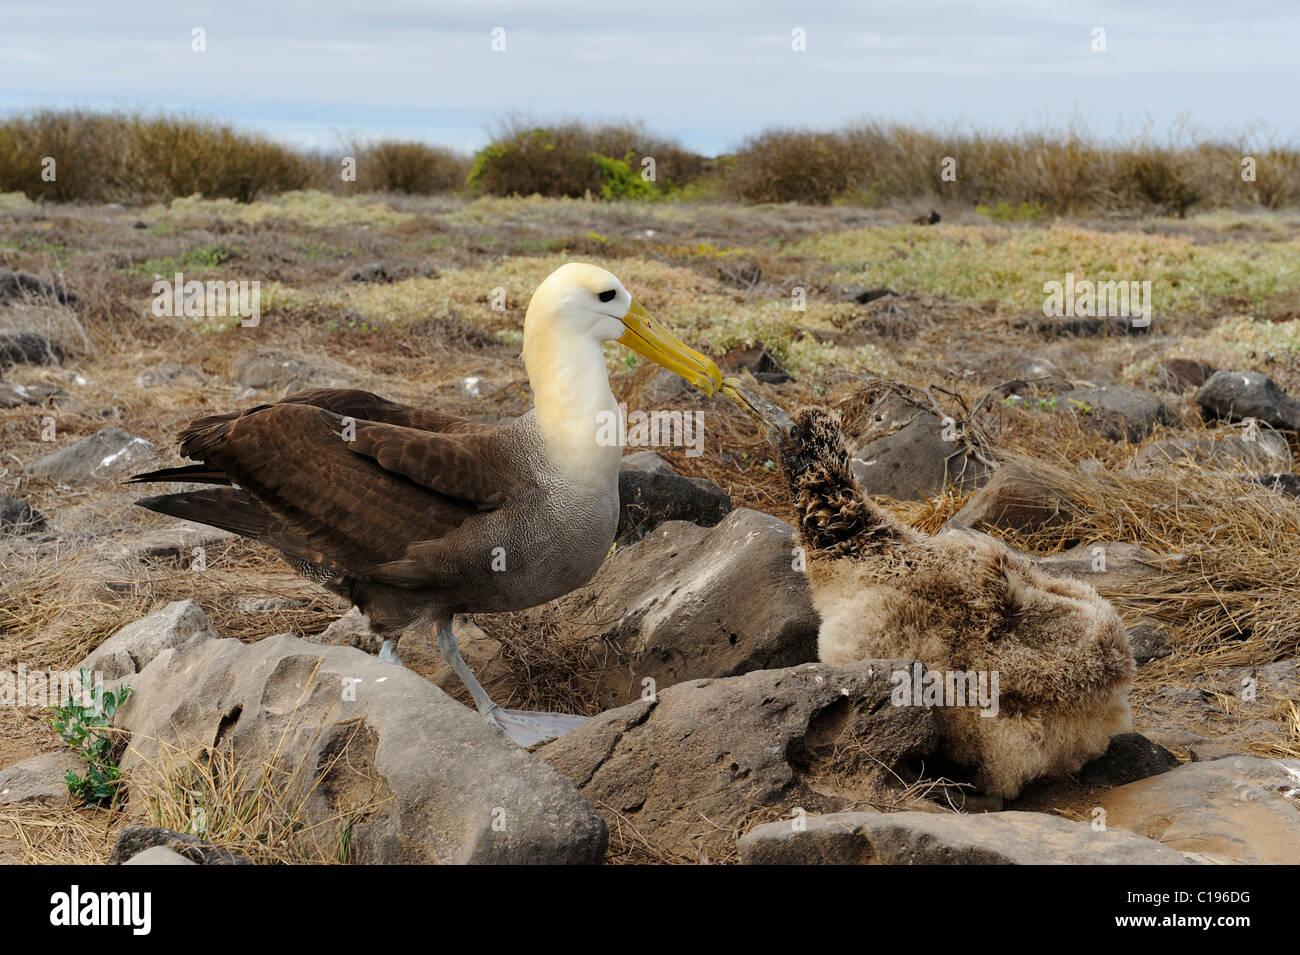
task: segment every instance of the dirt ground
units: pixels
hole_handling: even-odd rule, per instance
[[[166,601],[194,595],[220,632],[248,641],[281,632],[316,634],[347,608],[298,579],[265,548],[244,542],[217,541],[201,574],[188,569],[184,555],[128,556],[143,535],[168,529],[168,520],[131,506],[139,490],[110,480],[68,486],[29,475],[28,464],[110,425],[152,442],[158,466],[177,464],[174,433],[196,416],[264,403],[300,386],[344,385],[486,421],[519,415],[530,403],[518,346],[530,289],[565,260],[591,261],[611,269],[657,317],[716,359],[734,349],[765,348],[793,378],[766,389],[785,408],[815,401],[841,405],[848,421],[864,383],[877,374],[925,389],[958,418],[1000,384],[1015,379],[1026,356],[1049,361],[1070,384],[1116,383],[1161,392],[1178,417],[1151,438],[1208,434],[1187,390],[1168,391],[1159,364],[1174,356],[1264,371],[1285,389],[1300,383],[1300,216],[1224,214],[1184,220],[1119,220],[998,224],[963,210],[946,210],[939,226],[909,225],[917,210],[603,203],[563,200],[342,199],[309,197],[247,207],[187,200],[167,208],[57,207],[0,201],[0,268],[26,269],[75,293],[74,306],[41,297],[0,305],[0,328],[34,330],[54,340],[65,353],[61,364],[6,366],[1,381],[56,390],[36,403],[0,409],[0,492],[26,501],[50,522],[44,534],[0,537],[0,668],[69,666],[116,629]],[[1228,545],[1191,515],[1160,541],[1140,519],[1091,528],[1163,550],[1172,544],[1260,570],[1222,614],[1201,603],[1103,589],[1129,623],[1156,617],[1171,629],[1173,655],[1141,671],[1134,697],[1140,702],[1220,666],[1300,658],[1300,614],[1265,605],[1291,582],[1284,568],[1295,545],[1259,540]],[[1062,267],[1129,278],[1155,274],[1171,291],[1148,336],[1092,337],[1044,333],[1030,302]],[[1080,415],[1046,406],[1013,408],[993,399],[977,422],[994,448],[1060,465],[1092,461],[1105,471],[1122,472],[1137,448],[1099,436]],[[719,401],[712,410],[706,454],[663,453],[679,471],[716,480],[741,505],[788,518],[787,503],[764,442],[740,413]],[[260,281],[263,313],[257,326],[154,315],[152,284],[179,271],[189,278]],[[61,744],[37,711],[0,706],[0,768]],[[634,406],[655,400],[660,378],[612,346],[609,353],[614,393]],[[1068,780],[1032,787],[1016,807],[1052,809],[1080,819],[1092,802],[1088,789]],[[113,824],[102,813],[47,853],[50,859],[105,852]],[[892,505],[903,518],[932,531],[962,506],[962,494]],[[288,379],[253,388],[239,380],[247,358],[263,353],[302,363]],[[1061,531],[1012,542],[1043,555],[1077,542]],[[510,637],[535,618],[507,615],[478,621],[491,636]],[[1300,724],[1260,745],[1260,754],[1300,753]],[[1250,614],[1268,614],[1273,635],[1227,640]],[[31,858],[0,825],[0,858]],[[877,285],[893,292],[863,305],[852,296]],[[1026,393],[1047,400],[1054,385],[1029,383]],[[250,600],[277,597],[279,609],[250,609]],[[55,422],[55,442],[41,440],[47,419]],[[801,292],[807,309],[789,307]]]

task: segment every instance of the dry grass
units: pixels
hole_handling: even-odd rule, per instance
[[[52,449],[38,438],[41,417],[58,419],[58,448],[111,424],[154,442],[161,465],[175,463],[171,435],[194,416],[275,399],[274,389],[247,396],[230,378],[238,355],[268,348],[303,355],[331,380],[460,414],[499,419],[520,413],[531,401],[518,356],[518,335],[530,291],[553,267],[574,257],[607,264],[664,323],[714,356],[734,345],[762,345],[788,363],[796,380],[763,388],[781,406],[829,402],[850,414],[865,382],[882,375],[930,391],[959,420],[1030,355],[1054,362],[1067,383],[1113,382],[1157,388],[1159,360],[1177,355],[1265,371],[1286,388],[1300,388],[1300,336],[1294,335],[1297,221],[1284,215],[1159,218],[1125,234],[1114,223],[911,227],[900,214],[834,207],[606,203],[577,200],[362,197],[290,192],[253,203],[188,198],[143,212],[0,200],[0,264],[59,279],[79,296],[75,308],[31,301],[4,309],[2,322],[48,333],[69,355],[63,366],[6,368],[6,381],[58,386],[65,396],[0,411],[0,491],[29,501],[51,519],[49,540],[0,538],[0,667],[69,667],[118,628],[171,600],[195,597],[221,633],[251,642],[275,633],[316,634],[347,608],[295,578],[268,550],[245,542],[214,547],[205,573],[193,574],[182,560],[118,557],[113,547],[172,525],[129,506],[136,491],[108,480],[66,488],[26,474],[27,464]],[[1042,555],[1079,541],[1122,540],[1189,557],[1150,584],[1105,592],[1129,621],[1155,618],[1174,629],[1174,655],[1141,669],[1139,696],[1223,668],[1300,657],[1300,623],[1288,609],[1300,563],[1296,503],[1211,472],[1174,470],[1137,477],[1123,473],[1136,448],[1100,438],[1083,413],[990,402],[974,422],[1001,456],[1027,456],[1077,507],[1071,523],[1008,542]],[[183,829],[196,805],[225,806],[222,839],[263,860],[337,859],[336,832],[319,829],[303,844],[277,842],[293,817],[292,767],[232,765],[227,754],[174,753],[158,813]],[[502,647],[489,687],[512,706],[593,714],[605,706],[590,689],[612,664],[612,649],[564,639],[592,623],[580,608],[554,606],[480,621]],[[610,349],[614,392],[631,407],[705,410],[707,443],[704,456],[662,452],[681,473],[712,478],[743,505],[789,519],[787,493],[762,435],[731,405],[686,397],[664,401],[653,369]],[[1141,339],[1046,338],[1029,321],[1042,278],[1070,268],[1165,277],[1180,296]],[[261,328],[209,331],[147,314],[152,276],[179,265],[201,277],[261,278],[269,301]],[[82,810],[6,812],[0,831],[30,859],[101,861],[111,843],[116,817]],[[889,507],[925,531],[936,531],[966,500],[953,493]],[[1254,749],[1262,755],[1295,755],[1300,745],[1295,707],[1268,715],[1284,729]],[[610,861],[660,861],[628,823],[614,824]],[[1165,395],[1180,408],[1178,424],[1153,437],[1209,435],[1184,396]],[[887,284],[900,293],[863,306],[841,299],[842,286]],[[381,260],[396,282],[350,283],[340,273]],[[194,374],[145,388],[139,373],[172,361]],[[8,762],[58,744],[47,731],[3,750]],[[232,780],[261,790],[261,804],[241,816]],[[761,280],[741,286],[733,280],[740,261],[761,267]],[[483,398],[465,396],[459,382],[468,373],[484,379]],[[287,598],[280,610],[251,610],[242,598]],[[792,287],[808,290],[807,312],[789,309]],[[498,285],[508,290],[505,312],[487,304]],[[1051,388],[1032,382],[1022,393],[1049,399]],[[233,254],[216,265],[202,264],[214,248]]]

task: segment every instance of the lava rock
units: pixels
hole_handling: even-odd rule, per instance
[[[705,527],[715,526],[731,511],[730,496],[715,483],[704,478],[691,478],[680,475],[654,451],[644,451],[624,456],[619,476],[620,515],[616,539],[624,543],[633,543],[667,521],[687,521]]]
[[[1221,370],[1213,374],[1197,393],[1195,399],[1207,419],[1239,420],[1252,418],[1276,428],[1293,431],[1300,430],[1300,402],[1286,394],[1268,377],[1257,372]]]

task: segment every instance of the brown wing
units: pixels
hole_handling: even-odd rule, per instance
[[[355,389],[315,389],[286,396],[281,402],[306,404],[332,411],[339,415],[361,420],[391,424],[432,432],[447,433],[490,433],[499,429],[499,425],[482,423],[436,411],[402,405],[369,392]]]
[[[343,416],[307,403],[283,402],[254,409],[236,417],[219,416],[215,423],[197,422],[183,433],[182,453],[222,471],[267,510],[275,524],[264,539],[289,554],[349,576],[366,578],[380,565],[401,559],[411,543],[441,538],[503,494],[488,472],[501,473],[489,455],[476,459],[482,474],[475,474],[476,460],[467,440],[491,448],[490,434],[463,435],[434,433],[387,425],[373,425],[377,433],[366,442],[378,457],[355,451],[342,438]],[[428,480],[422,484],[401,470],[389,470],[376,458],[387,457]],[[433,486],[453,487],[458,478],[470,497],[436,490]],[[358,434],[370,431],[364,422],[357,422]],[[448,458],[446,467],[439,466],[440,450]]]

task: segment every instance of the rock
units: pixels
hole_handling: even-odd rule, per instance
[[[19,535],[37,532],[45,529],[46,523],[44,515],[32,508],[24,501],[0,494],[0,535]]]
[[[1062,394],[1058,408],[1073,408],[1086,416],[1088,425],[1110,440],[1126,440],[1134,444],[1147,436],[1157,425],[1174,423],[1174,416],[1159,398],[1143,392],[1111,385],[1104,385],[1073,390]]]
[[[174,602],[120,629],[78,664],[74,669],[88,668],[92,673],[101,673],[106,681],[115,680],[143,671],[163,650],[182,647],[192,642],[214,640],[219,636],[196,601],[189,599]]]
[[[319,376],[318,368],[302,358],[278,351],[249,352],[239,357],[231,367],[232,378],[237,384],[246,388],[282,390],[287,392],[301,390],[314,384]]]
[[[26,386],[20,384],[0,382],[0,408],[11,408],[23,405],[37,405],[49,397],[63,393],[61,389],[55,387],[34,385]]]
[[[189,864],[218,865],[250,865],[251,861],[241,854],[230,850],[218,848],[193,835],[149,825],[128,825],[121,830],[108,860],[109,865],[133,863],[143,853],[162,848],[181,857]]]
[[[172,849],[162,846],[154,846],[130,858],[122,865],[196,865],[197,863]]]
[[[1118,585],[1158,578],[1165,573],[1166,567],[1183,563],[1187,559],[1183,554],[1160,555],[1140,545],[1127,542],[1107,541],[1096,541],[1078,545],[1057,554],[1033,558],[1039,567],[1053,574],[1072,576],[1100,589],[1112,589]]]
[[[1191,464],[1205,468],[1270,472],[1289,471],[1292,465],[1292,457],[1287,441],[1279,432],[1259,431],[1254,433],[1246,432],[1223,438],[1173,439],[1151,442],[1139,450],[1134,459],[1134,469],[1139,473],[1146,473],[1175,464]]]
[[[1035,394],[1055,394],[1073,389],[1073,383],[1063,370],[1050,360],[1037,356],[1028,356],[1016,360],[1011,368],[1013,392],[1027,390]]]
[[[1275,428],[1293,431],[1300,430],[1300,403],[1286,394],[1268,377],[1256,372],[1222,370],[1214,373],[1196,394],[1195,399],[1207,421],[1215,418],[1234,421],[1251,418]]]
[[[1010,463],[999,468],[985,486],[975,493],[949,522],[978,530],[993,528],[1028,531],[1064,522],[1070,515],[1070,505],[1036,473],[1018,464]]]
[[[854,477],[868,493],[900,500],[919,500],[941,492],[950,485],[967,490],[983,482],[989,469],[966,453],[961,442],[944,436],[954,434],[938,416],[918,408],[896,395],[890,395],[878,403],[864,429],[856,428],[853,435],[847,437]]]
[[[382,640],[371,631],[368,619],[363,615],[358,607],[353,606],[349,611],[334,621],[320,634],[309,637],[310,641],[326,645],[354,647],[371,654],[377,654],[382,646]]]
[[[1169,644],[1168,633],[1164,628],[1148,624],[1139,624],[1128,629],[1129,644],[1136,664],[1140,667],[1153,660],[1168,657],[1172,652]]]
[[[1177,757],[1168,750],[1137,733],[1125,733],[1113,737],[1105,753],[1086,764],[1080,770],[1078,776],[1080,782],[1089,786],[1116,787],[1172,770],[1181,764]]]
[[[154,447],[150,442],[114,427],[108,427],[40,459],[29,467],[29,473],[65,483],[99,479],[128,470],[153,455]]]
[[[156,366],[141,373],[137,379],[137,385],[142,388],[150,388],[171,383],[180,379],[184,379],[195,385],[202,384],[204,380],[203,375],[189,368],[176,363],[168,362]]]
[[[28,331],[0,331],[0,368],[18,364],[60,364],[65,356],[59,346],[40,334]]]
[[[620,516],[616,539],[625,543],[635,542],[666,521],[686,521],[707,527],[714,526],[725,517],[731,508],[730,496],[716,484],[706,478],[691,478],[680,475],[654,451],[644,451],[625,456],[622,460],[619,481]]]
[[[69,305],[75,304],[76,297],[62,288],[47,282],[29,272],[0,269],[0,305],[32,298],[49,299],[57,300],[60,304]]]
[[[344,270],[341,276],[343,280],[351,282],[380,283],[388,283],[393,281],[393,277],[389,274],[382,262],[374,262]]]
[[[736,376],[743,371],[749,371],[757,381],[770,384],[779,384],[793,380],[792,377],[766,349],[760,347],[748,349],[734,348],[717,361],[724,374]]]
[[[846,289],[843,294],[846,299],[864,305],[886,297],[899,295],[896,291],[883,285],[879,287],[858,287]]]
[[[234,639],[196,641],[163,652],[130,681],[134,690],[114,721],[130,740],[121,764],[134,802],[155,780],[163,754],[222,749],[240,766],[268,767],[247,777],[247,788],[270,784],[277,792],[267,795],[295,806],[302,828],[298,838],[314,842],[317,854],[338,857],[339,820],[348,820],[348,861],[364,864],[439,863],[596,863],[602,860],[609,835],[600,816],[560,774],[510,741],[505,733],[413,672],[347,647],[321,647],[283,633],[247,646]]]
[[[1181,392],[1193,387],[1200,388],[1216,371],[1211,365],[1185,358],[1174,358],[1163,362],[1160,367],[1159,374],[1162,385],[1170,391]]]
[[[789,822],[773,822],[758,826],[738,842],[741,863],[752,865],[855,864],[916,865],[951,864],[1087,865],[1184,864],[1195,860],[1151,840],[1111,828],[1095,832],[1090,824],[1043,813],[1012,811],[970,815],[912,812],[890,813],[849,812],[807,817],[804,831],[796,831]]]
[[[795,529],[777,518],[751,509],[737,509],[712,529],[677,521],[665,523],[635,545],[616,550],[587,585],[538,612],[542,619],[567,618],[576,622],[566,641],[585,644],[608,664],[595,673],[594,695],[614,707],[640,698],[644,679],[651,679],[660,690],[680,682],[705,677],[727,677],[759,669],[786,667],[815,660],[819,618],[813,607],[805,573],[795,569]]]
[[[1149,334],[1150,325],[1137,324],[1132,317],[1064,317],[1048,319],[1037,324],[1037,331],[1045,338],[1078,337],[1091,338]]]
[[[1229,756],[1208,762],[1189,763],[1165,773],[1112,790],[1101,797],[1100,804],[1106,811],[1107,827],[1127,829],[1182,851],[1216,853],[1243,863],[1300,864],[1300,809],[1295,802],[1300,793],[1300,760]]]
[[[1300,474],[1292,473],[1269,473],[1258,475],[1247,475],[1246,479],[1259,484],[1271,490],[1294,497],[1300,497]]]
[[[1191,743],[1188,748],[1191,762],[1204,762],[1242,754],[1242,747],[1230,745],[1212,741]]]
[[[86,763],[67,749],[28,758],[0,770],[0,805],[40,805],[58,807],[70,805],[73,801],[65,778],[69,772],[84,774],[86,770]]]
[[[537,754],[574,782],[582,793],[660,852],[691,856],[729,851],[737,829],[757,810],[773,810],[785,816],[798,807],[811,811],[832,811],[880,796],[901,779],[916,780],[923,759],[935,751],[939,739],[933,715],[924,707],[891,706],[892,672],[909,668],[911,661],[864,661],[841,669],[815,663],[778,670],[761,670],[722,680],[696,680],[660,690],[654,700],[643,699],[604,713],[537,750]]]

